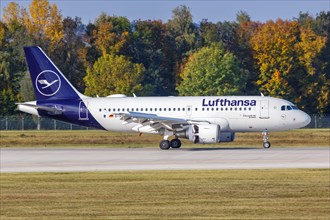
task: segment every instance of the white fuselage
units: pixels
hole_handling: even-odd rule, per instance
[[[210,123],[220,125],[221,131],[245,132],[266,131],[277,131],[288,130],[302,127],[307,125],[310,121],[310,117],[302,111],[297,109],[292,109],[293,104],[285,100],[276,98],[260,96],[225,96],[221,97],[210,96],[206,97],[115,97],[93,98],[85,98],[83,100],[89,111],[94,117],[106,130],[113,131],[121,131],[125,132],[134,131],[134,127],[139,123],[125,123],[115,114],[134,112],[150,114],[154,114],[160,117],[166,117],[186,119],[198,123]]]

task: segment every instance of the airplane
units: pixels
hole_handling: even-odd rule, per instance
[[[89,127],[116,132],[132,132],[157,134],[163,136],[159,146],[162,150],[181,147],[180,138],[185,138],[196,144],[208,144],[234,141],[236,132],[262,132],[263,148],[270,148],[269,132],[295,129],[303,127],[309,124],[311,120],[310,116],[299,109],[289,101],[273,97],[259,96],[230,96],[162,97],[128,97],[122,94],[113,94],[106,97],[89,97],[82,94],[71,84],[40,47],[24,47],[25,54],[32,82],[37,100],[17,104],[20,111],[31,114]]]

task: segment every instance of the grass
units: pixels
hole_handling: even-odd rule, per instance
[[[330,219],[330,174],[329,169],[289,169],[287,170],[239,170],[205,171],[156,171],[122,172],[70,173],[37,173],[1,174],[1,210],[0,219]]]
[[[0,139],[1,147],[122,147],[126,148],[149,147],[157,147],[159,142],[162,138],[160,135],[154,135],[144,134],[140,136],[136,133],[117,133],[94,130],[83,130],[81,131],[0,131]],[[283,132],[274,132],[270,134],[270,140],[273,147],[316,146],[330,146],[330,129],[302,129]],[[262,138],[260,133],[236,133],[236,138],[234,142],[226,143],[222,143],[214,145],[194,145],[190,142],[186,140],[182,140],[185,147],[235,147],[255,146],[260,147],[262,144]]]

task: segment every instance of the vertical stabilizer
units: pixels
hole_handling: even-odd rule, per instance
[[[83,95],[78,92],[65,77],[52,61],[48,57],[41,48],[37,47],[24,47],[24,49],[33,85],[37,101],[51,100],[78,99],[82,98]]]

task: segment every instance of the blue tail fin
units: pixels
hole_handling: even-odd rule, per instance
[[[78,99],[84,96],[78,92],[65,77],[52,61],[48,57],[41,48],[37,47],[24,47],[24,49],[33,85],[37,101],[51,100]]]

